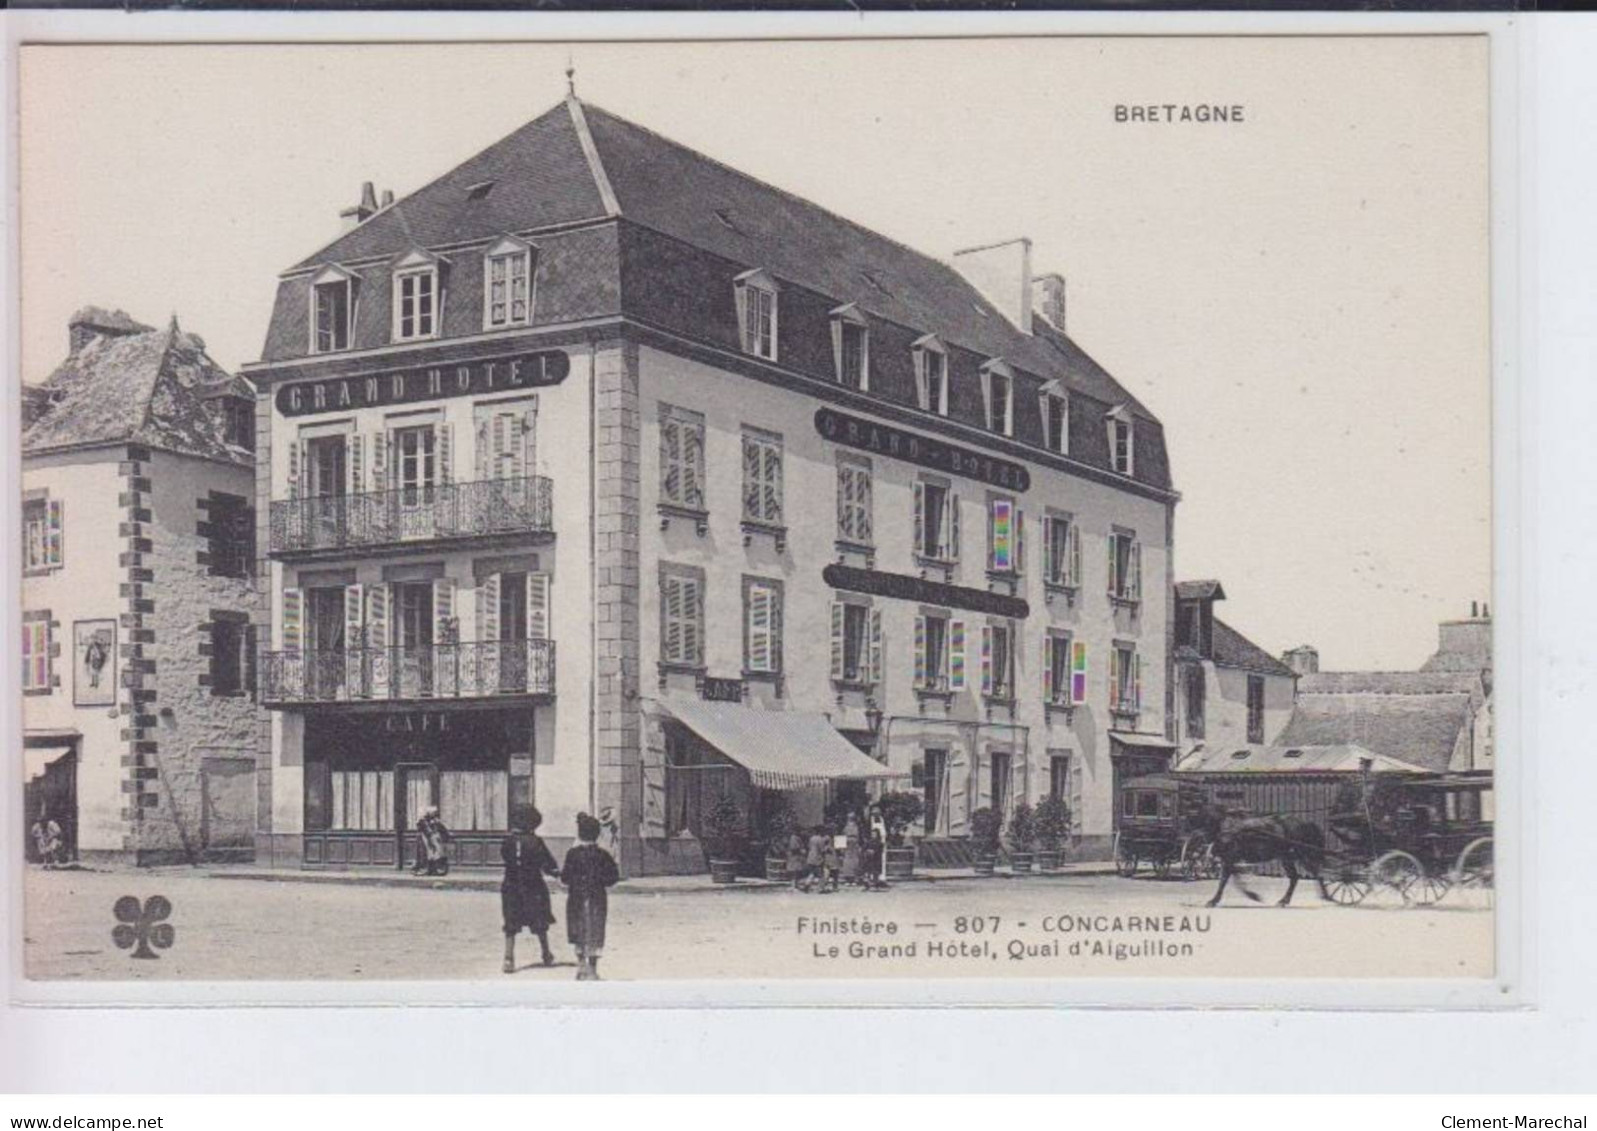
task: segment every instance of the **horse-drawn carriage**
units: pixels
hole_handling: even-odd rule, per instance
[[[1328,840],[1322,878],[1326,895],[1335,902],[1347,905],[1359,903],[1379,887],[1393,891],[1407,903],[1427,906],[1441,899],[1453,887],[1490,889],[1494,883],[1492,780],[1490,772],[1373,775],[1362,782],[1350,782],[1327,819]]]
[[[1329,784],[1315,805],[1293,807],[1276,802],[1271,811],[1237,804],[1234,775],[1165,773],[1131,777],[1120,784],[1114,854],[1117,873],[1130,878],[1146,863],[1156,877],[1222,878],[1216,901],[1238,865],[1279,866],[1289,879],[1287,902],[1301,872],[1317,880],[1323,896],[1343,906],[1359,903],[1377,891],[1389,892],[1409,905],[1430,905],[1454,888],[1490,889],[1493,885],[1492,776],[1489,772],[1389,772],[1348,775],[1331,797]]]
[[[1211,797],[1203,782],[1173,774],[1154,774],[1131,778],[1121,786],[1119,824],[1114,837],[1114,859],[1118,875],[1131,878],[1146,863],[1156,877],[1165,878],[1173,872],[1188,880],[1217,875],[1217,864],[1212,855]]]

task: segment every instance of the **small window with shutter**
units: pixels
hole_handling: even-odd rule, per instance
[[[781,581],[745,576],[743,580],[744,620],[744,671],[748,676],[778,675],[782,669],[782,634],[783,590]]]
[[[704,664],[704,576],[702,571],[692,567],[662,564],[660,575],[661,609],[661,663],[668,666],[702,668]]]
[[[838,540],[853,546],[869,547],[873,544],[872,473],[869,461],[852,457],[839,457],[837,468],[838,482],[837,488]]]
[[[64,563],[64,505],[62,501],[44,496],[25,500],[23,507],[23,563],[26,571],[40,571],[60,568]]]
[[[705,488],[705,419],[703,414],[663,404],[660,408],[659,428],[661,441],[660,462],[661,470],[660,501],[662,505],[702,512],[706,509]]]

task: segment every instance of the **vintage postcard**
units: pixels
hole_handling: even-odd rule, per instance
[[[12,735],[25,838],[21,971],[30,984],[239,983],[472,982],[529,996],[573,982],[912,982],[930,1002],[973,980],[1466,980],[1500,976],[1493,645],[1491,45],[1485,34],[527,43],[25,45],[20,49],[21,383],[21,734]]]

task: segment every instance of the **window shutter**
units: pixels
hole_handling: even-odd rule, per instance
[[[917,688],[925,687],[928,681],[927,646],[927,627],[925,615],[917,614],[915,618],[914,641],[914,683]]]
[[[706,453],[702,424],[687,424],[682,426],[683,476],[683,500],[687,506],[702,509],[705,504],[704,493]]]
[[[364,437],[359,433],[352,433],[346,438],[349,449],[349,485],[348,490],[350,494],[360,494],[366,492],[364,458],[365,450]]]
[[[1110,668],[1110,711],[1119,710],[1120,704],[1120,682],[1122,677],[1121,670],[1122,661],[1121,650],[1117,647],[1111,647],[1110,654],[1111,663]]]
[[[873,486],[871,470],[861,467],[855,469],[856,529],[856,537],[860,542],[868,544],[873,541],[873,519],[872,500]]]
[[[530,572],[526,575],[527,635],[529,640],[547,640],[550,636],[549,610],[550,592],[550,576],[545,572]]]
[[[500,597],[501,577],[500,573],[491,573],[478,585],[477,634],[480,643],[496,643],[500,641]]]
[[[521,435],[520,454],[521,476],[531,477],[537,474],[536,453],[536,437],[537,403],[535,398],[531,403],[524,407],[520,415],[520,429]]]
[[[433,621],[432,638],[435,644],[453,643],[458,630],[454,623],[455,611],[455,581],[450,578],[439,578],[432,581]]]
[[[993,399],[992,390],[993,374],[991,368],[984,368],[981,372],[981,386],[984,408],[984,418],[989,429],[995,429],[993,414]]]
[[[831,334],[834,358],[834,372],[839,383],[846,383],[847,377],[844,371],[843,344],[843,319],[834,316],[831,320]]]
[[[388,438],[385,431],[379,430],[372,433],[371,486],[372,491],[382,491],[387,489],[387,444]]]
[[[1082,569],[1081,564],[1081,551],[1078,524],[1074,521],[1069,521],[1067,525],[1066,543],[1067,547],[1066,583],[1073,586],[1080,586]]]
[[[437,426],[438,483],[447,485],[453,482],[453,424],[445,422]]]
[[[490,458],[491,446],[492,416],[479,411],[475,427],[475,477],[479,482],[492,478]]]
[[[918,481],[914,485],[914,553],[919,554],[924,553],[926,542],[925,515],[925,497],[924,485]]]
[[[242,638],[243,655],[242,659],[244,688],[252,698],[259,696],[258,658],[258,637],[256,624],[248,623],[243,626]]]
[[[1042,664],[1043,670],[1043,697],[1046,704],[1054,701],[1054,676],[1053,667],[1054,651],[1056,644],[1055,639],[1050,635],[1044,635],[1043,640]]]
[[[742,348],[747,352],[753,351],[757,336],[757,302],[753,302],[749,287],[744,284],[739,284],[734,287],[736,308]]]
[[[661,492],[666,501],[681,503],[687,501],[682,481],[684,466],[682,455],[683,427],[680,422],[668,418],[660,420],[660,444]]]
[[[365,646],[365,587],[359,584],[352,584],[344,587],[344,646],[347,651],[359,650]]]
[[[1119,596],[1120,589],[1117,565],[1117,547],[1118,537],[1112,533],[1107,541],[1108,555],[1108,590],[1111,597]]]
[[[46,564],[58,566],[64,564],[64,500],[51,499],[47,505]]]
[[[948,499],[947,526],[948,524],[947,554],[950,559],[955,561],[959,560],[961,553],[960,520],[961,501],[959,495],[950,492]]]
[[[1042,564],[1044,581],[1054,582],[1059,578],[1060,574],[1054,562],[1054,539],[1056,526],[1059,520],[1055,518],[1044,516],[1044,544],[1042,554],[1043,559]]]
[[[1141,589],[1141,575],[1140,542],[1133,541],[1130,545],[1128,559],[1128,576],[1126,584],[1127,597],[1132,600],[1139,600]]]
[[[282,595],[281,634],[281,647],[284,652],[299,653],[303,647],[303,590],[296,588],[284,588]]]
[[[700,583],[695,579],[683,579],[681,583],[682,587],[682,603],[684,623],[683,640],[685,658],[689,664],[699,665],[702,661],[702,613]]]
[[[782,453],[779,447],[772,445],[762,445],[764,465],[764,517],[767,522],[778,523],[782,522],[783,500]]]
[[[1025,558],[1025,520],[1024,511],[1016,507],[1014,519],[1015,524],[1014,533],[1014,571],[1018,577],[1024,572]]]
[[[927,376],[927,355],[928,351],[924,348],[915,349],[913,355],[918,404],[923,411],[932,411],[935,406],[930,405],[929,390]]]
[[[847,540],[853,539],[852,504],[853,490],[852,477],[852,466],[840,463],[837,474],[837,525],[838,537]]]
[[[842,680],[844,676],[844,640],[846,612],[844,603],[835,601],[831,603],[830,638],[830,677],[834,680]]]
[[[948,686],[951,691],[963,691],[966,685],[966,653],[965,624],[963,620],[949,620],[948,625],[948,663],[949,667]]]
[[[682,641],[683,625],[682,602],[683,598],[682,583],[679,578],[667,575],[661,578],[661,602],[663,626],[662,639],[663,658],[668,662],[682,662],[685,658]]]
[[[981,626],[981,691],[983,695],[992,695],[994,688],[993,632],[990,626]]]
[[[748,652],[747,661],[750,671],[769,672],[774,670],[772,659],[772,591],[764,585],[751,585],[748,590],[747,627]]]
[[[869,652],[869,682],[879,687],[883,678],[883,643],[881,609],[872,609],[869,614],[870,647]]]
[[[1087,648],[1085,642],[1071,642],[1071,688],[1070,701],[1075,705],[1085,704],[1087,696]]]
[[[1143,658],[1139,655],[1133,657],[1135,667],[1134,672],[1134,699],[1131,706],[1140,712],[1142,700]]]
[[[300,493],[301,465],[301,443],[297,440],[291,440],[288,445],[287,462],[287,481],[288,498],[293,499],[298,498]]]

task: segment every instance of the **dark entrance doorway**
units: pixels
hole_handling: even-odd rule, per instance
[[[75,742],[63,746],[58,738],[46,745],[36,745],[33,739],[25,737],[25,760],[28,772],[24,788],[24,814],[25,858],[31,862],[41,862],[33,831],[36,823],[53,819],[61,831],[60,860],[69,861],[78,859],[77,746]]]

